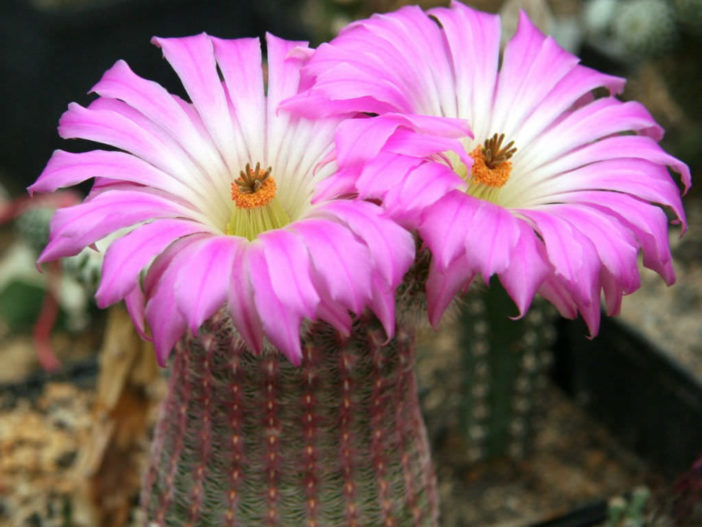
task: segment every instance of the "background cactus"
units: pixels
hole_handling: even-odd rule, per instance
[[[672,8],[666,0],[621,0],[614,14],[613,29],[614,37],[623,47],[626,52],[636,55],[657,55],[671,48],[675,41],[677,30]]]
[[[528,452],[533,434],[534,420],[538,412],[540,388],[546,383],[546,372],[551,360],[550,348],[555,339],[554,314],[551,306],[537,300],[522,319],[514,320],[507,317],[515,311],[514,304],[496,280],[486,291],[474,291],[467,296],[461,317],[461,400],[459,404],[460,422],[471,459],[492,458],[506,454],[519,459]]]
[[[162,408],[141,499],[150,521],[159,526],[226,526],[273,525],[326,526],[431,526],[437,523],[437,499],[426,434],[418,406],[414,370],[414,336],[409,329],[398,328],[396,337],[389,342],[376,319],[356,320],[350,338],[344,339],[327,324],[315,323],[303,337],[303,362],[296,368],[275,350],[269,349],[257,357],[246,350],[227,316],[220,313],[199,330],[198,335],[183,338],[174,351],[168,396]]]
[[[16,231],[18,238],[24,241],[36,254],[40,254],[48,242],[49,238],[49,223],[55,211],[54,207],[41,207],[30,208],[17,217],[14,223],[14,227]]]
[[[647,486],[636,487],[628,499],[621,496],[613,497],[608,504],[608,517],[606,527],[644,527],[646,518],[645,513],[645,509],[651,494]]]

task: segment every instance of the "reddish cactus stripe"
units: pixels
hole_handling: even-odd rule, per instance
[[[419,459],[415,462],[420,466],[419,472],[423,477],[423,489],[428,502],[427,506],[420,507],[421,517],[418,521],[422,522],[427,521],[432,525],[438,524],[438,494],[436,478],[431,460],[430,450],[426,430],[423,424],[423,418],[418,404],[408,404],[408,423],[407,430],[413,435],[413,443],[418,449],[417,455]],[[402,327],[396,337],[399,348],[407,349],[412,357],[412,365],[415,360],[413,347],[414,343],[414,335]],[[408,392],[417,393],[416,375],[409,375]]]
[[[340,376],[341,398],[339,427],[340,437],[339,443],[340,451],[340,466],[343,473],[344,483],[343,491],[345,502],[346,518],[350,527],[358,524],[358,510],[355,498],[356,492],[354,478],[353,447],[352,443],[353,403],[352,397],[353,387],[353,381],[350,375],[353,359],[347,351],[341,351],[340,356]]]
[[[179,383],[181,385],[180,396],[180,403],[175,413],[177,416],[177,427],[175,431],[174,446],[168,464],[168,474],[165,479],[165,492],[162,498],[159,510],[156,515],[158,526],[165,525],[165,516],[173,496],[174,488],[175,476],[179,460],[182,454],[183,442],[186,431],[187,415],[188,407],[191,396],[191,389],[189,376],[187,375],[189,368],[190,354],[182,352],[182,350],[176,350],[178,358],[176,360],[179,367],[174,368],[173,376],[182,376]],[[174,397],[173,404],[177,404]]]
[[[312,346],[306,346],[304,352],[306,360],[303,369],[303,378],[306,386],[302,397],[303,419],[303,437],[304,480],[304,488],[307,501],[306,505],[307,527],[318,527],[317,519],[319,503],[318,490],[319,483],[318,479],[319,468],[317,462],[317,435],[318,417],[315,413],[316,402],[315,391],[319,382],[319,352]]]
[[[278,486],[280,458],[279,447],[281,432],[281,426],[278,420],[277,384],[278,380],[278,361],[272,357],[262,362],[264,377],[264,404],[265,454],[264,462],[267,486],[266,497],[267,509],[265,522],[272,527],[278,525],[278,515],[277,504],[279,496]]]
[[[163,455],[165,441],[168,436],[168,430],[174,424],[173,420],[163,418],[158,420],[150,454],[151,459],[160,462]],[[151,497],[151,490],[156,482],[158,471],[158,464],[154,465],[150,465],[148,470],[146,471],[143,485],[144,491],[142,498],[142,503],[146,504],[150,503]],[[168,396],[163,404],[162,411],[169,413],[177,411],[177,398],[171,395],[176,393],[178,380],[176,375],[171,375],[168,381]]]
[[[227,507],[225,514],[226,527],[235,527],[237,519],[236,509],[239,498],[239,491],[243,476],[242,465],[244,452],[243,447],[242,427],[243,415],[243,394],[239,355],[233,354],[229,367],[233,375],[229,389],[231,400],[229,407],[229,420],[230,430],[228,446],[231,450],[231,466],[228,472],[229,478],[229,488],[226,495]]]
[[[210,319],[195,336],[183,340],[174,354],[171,388],[161,418],[169,423],[157,425],[164,435],[159,458],[150,460],[152,474],[144,481],[152,487],[143,491],[148,521],[163,527],[218,525],[230,527],[267,526],[335,527],[394,526],[436,527],[436,511],[424,483],[433,482],[426,439],[419,412],[413,369],[411,336],[402,345],[395,339],[388,344],[377,320],[370,318],[355,321],[351,336],[345,337],[326,324],[313,324],[304,339],[302,365],[295,367],[275,350],[265,349],[258,357],[248,352],[227,317]],[[414,480],[413,492],[407,492],[407,474]]]
[[[406,424],[411,407],[401,395],[409,389],[413,374],[412,369],[413,359],[411,347],[405,346],[400,338],[398,342],[397,352],[402,371],[399,382],[400,388],[394,392],[393,404],[396,408],[395,419],[395,429],[396,439],[400,449],[403,453],[401,459],[405,493],[407,497],[407,504],[411,512],[414,527],[420,527],[422,518],[422,510],[417,504],[414,476],[412,472],[411,458],[409,450],[411,441],[406,437]]]
[[[372,377],[371,416],[371,454],[377,482],[379,503],[382,514],[383,527],[395,527],[395,522],[393,515],[393,505],[390,495],[389,483],[386,475],[388,463],[388,445],[386,439],[387,418],[386,414],[390,401],[385,393],[387,388],[383,370],[384,366],[384,360],[381,343],[383,339],[382,335],[371,333],[369,337],[373,368]]]
[[[187,527],[197,527],[204,494],[203,483],[209,460],[212,441],[211,437],[212,387],[212,368],[216,343],[212,335],[204,335],[201,340],[205,352],[203,360],[199,366],[199,370],[202,374],[200,387],[201,391],[200,403],[202,408],[201,423],[201,430],[199,435],[200,449],[200,461],[195,470],[194,485],[191,496],[190,519]]]

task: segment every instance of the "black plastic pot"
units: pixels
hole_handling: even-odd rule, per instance
[[[591,503],[560,516],[547,519],[531,524],[525,527],[592,527],[600,525],[607,519],[607,503],[604,499],[596,502]]]
[[[552,376],[556,383],[569,394],[595,418],[605,424],[618,439],[648,462],[663,475],[674,477],[689,468],[702,453],[702,381],[634,331],[615,319],[604,317],[599,336],[591,340],[586,339],[587,331],[581,322],[564,322],[560,325]]]

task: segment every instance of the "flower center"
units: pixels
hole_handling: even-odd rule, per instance
[[[272,167],[262,170],[259,162],[253,169],[248,162],[245,169],[240,171],[240,176],[231,185],[231,195],[234,205],[226,230],[227,234],[244,237],[251,241],[263,232],[283,227],[290,222],[289,216],[283,208],[276,196],[277,185],[271,175]]]
[[[276,187],[275,181],[270,177],[271,171],[271,166],[264,171],[260,167],[260,163],[257,163],[255,169],[251,168],[250,164],[246,165],[245,170],[240,171],[240,177],[231,184],[232,199],[235,203],[237,207],[248,209],[261,207],[266,205],[275,197]]]
[[[470,176],[468,193],[478,198],[495,201],[500,188],[507,184],[512,168],[512,164],[509,160],[517,150],[512,141],[503,146],[505,135],[496,133],[489,139],[485,140],[484,144],[475,148],[470,154],[474,161]]]

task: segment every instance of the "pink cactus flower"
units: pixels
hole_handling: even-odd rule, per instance
[[[581,314],[593,335],[598,331],[602,294],[609,315],[618,313],[622,297],[640,287],[637,257],[641,251],[644,265],[657,271],[669,285],[674,281],[667,230],[666,208],[686,228],[679,188],[669,174],[669,168],[678,173],[686,191],[690,184],[689,167],[660,148],[663,131],[639,102],[623,102],[614,97],[624,88],[624,80],[578,65],[578,59],[541,33],[522,12],[517,33],[500,53],[500,19],[453,1],[451,7],[423,11],[413,6],[351,24],[328,44],[321,45],[302,70],[302,92],[281,105],[303,116],[345,114],[358,117],[341,123],[337,143],[338,178],[323,182],[324,193],[353,192],[364,198],[380,199],[393,217],[418,233],[433,255],[427,286],[430,321],[436,325],[450,301],[478,275],[486,281],[496,274],[523,315],[537,292],[547,298],[569,319]]]
[[[352,313],[359,314],[368,307],[377,313],[390,336],[394,328],[394,289],[413,260],[414,242],[410,234],[384,216],[379,206],[358,200],[322,199],[312,202],[317,184],[335,173],[336,165],[329,159],[339,118],[309,120],[278,110],[279,102],[297,93],[305,44],[267,36],[268,78],[264,80],[259,39],[224,40],[201,34],[188,38],[153,38],[181,80],[190,102],[133,73],[124,61],[118,61],[92,89],[98,96],[87,108],[72,103],[60,120],[59,133],[64,139],[86,139],[116,148],[75,154],[58,149],[29,192],[50,192],[94,178],[93,188],[83,203],[58,210],[52,221],[50,241],[40,257],[40,263],[69,256],[105,237],[115,236],[105,254],[101,282],[95,298],[102,307],[125,299],[136,326],[144,333],[148,323],[160,364],[164,364],[173,346],[188,329],[195,334],[202,323],[226,305],[239,332],[251,350],[259,352],[267,341],[297,364],[301,357],[300,331],[303,319],[327,321],[343,332],[350,331]]]

